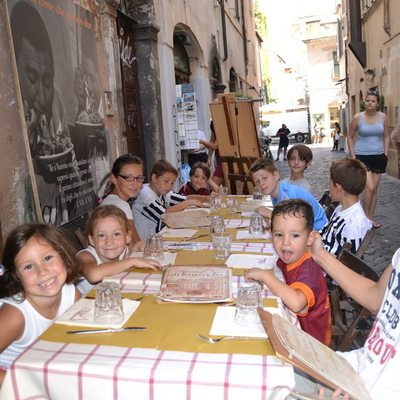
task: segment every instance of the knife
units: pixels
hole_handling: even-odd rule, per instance
[[[208,236],[208,234],[203,234],[201,235],[200,235],[184,239],[181,240],[183,241],[187,241],[203,237]]]
[[[87,334],[104,333],[108,333],[125,331],[138,330],[147,330],[147,328],[145,327],[124,327],[126,328],[113,329],[109,328],[107,329],[87,330],[70,331],[66,331],[67,334]]]

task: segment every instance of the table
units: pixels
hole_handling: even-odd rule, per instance
[[[132,274],[138,281],[132,285],[122,283],[123,296],[134,298],[139,292],[148,294],[126,325],[147,326],[147,331],[126,332],[91,335],[68,335],[64,332],[72,327],[56,323],[18,358],[7,373],[0,395],[0,399],[97,399],[207,399],[268,399],[275,387],[280,386],[294,387],[293,367],[282,363],[274,354],[268,340],[258,341],[230,340],[214,344],[203,342],[195,337],[196,332],[208,335],[217,304],[157,304],[152,295],[158,289],[162,274],[141,270],[133,270]],[[180,251],[175,264],[206,264],[212,260],[211,245],[206,237],[202,243],[202,250],[195,252]],[[235,243],[232,251],[271,252],[271,246],[267,243]],[[285,307],[270,292],[264,291],[264,306]],[[233,293],[235,298],[238,286],[244,282],[243,271],[239,269],[233,272]],[[275,273],[283,279],[278,268]]]

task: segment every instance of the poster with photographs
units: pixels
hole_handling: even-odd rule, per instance
[[[20,89],[26,135],[33,166],[40,208],[40,214],[43,222],[59,226],[91,210],[103,193],[110,167],[108,135],[103,123],[102,95],[100,87],[95,35],[95,23],[93,14],[69,0],[8,0],[7,5]]]

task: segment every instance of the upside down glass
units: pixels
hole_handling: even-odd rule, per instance
[[[220,213],[221,205],[222,203],[221,198],[217,197],[215,198],[211,198],[210,201],[210,211],[212,214],[216,214]]]
[[[265,233],[264,223],[264,219],[262,215],[258,214],[251,214],[251,217],[249,227],[249,233],[252,234],[257,235],[261,235]]]
[[[95,302],[94,313],[94,322],[99,324],[106,325],[112,325],[120,323],[124,320],[124,316],[122,300],[118,283],[112,282],[103,282],[98,284],[96,288]]]
[[[238,211],[238,200],[235,198],[228,198],[227,201],[227,214],[229,215],[233,215],[237,213]]]
[[[210,231],[210,235],[212,235],[214,233],[224,233],[225,231],[225,225],[224,220],[222,216],[213,216],[211,220]]]
[[[213,234],[212,235],[212,241],[214,253],[214,258],[217,259],[224,260],[228,258],[230,254],[231,245],[232,241],[232,235],[227,233],[215,233]]]
[[[158,261],[162,261],[164,257],[163,250],[163,243],[162,236],[159,234],[149,234],[146,238],[146,242],[143,254],[143,257],[147,259],[152,259]]]
[[[235,316],[235,322],[240,325],[249,326],[256,326],[262,324],[258,313],[257,308],[263,306],[262,302],[261,291],[261,285],[256,282],[246,282],[239,287],[238,296],[236,305]]]

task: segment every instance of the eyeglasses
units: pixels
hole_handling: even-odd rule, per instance
[[[129,176],[118,174],[118,176],[122,178],[128,182],[133,182],[135,181],[140,182],[144,182],[146,178],[145,176],[133,176],[129,175]]]
[[[379,92],[375,90],[368,90],[367,93],[367,95],[372,95],[379,96]]]

